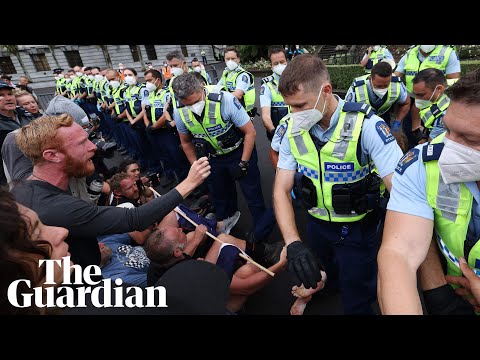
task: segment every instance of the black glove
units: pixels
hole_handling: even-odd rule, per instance
[[[246,176],[248,172],[249,162],[247,161],[240,161],[240,163],[230,171],[233,178],[235,180],[241,179],[242,177]]]
[[[272,141],[273,138],[275,133],[275,129],[271,129],[273,130],[266,130],[266,134],[269,141]]]
[[[301,241],[296,241],[287,246],[287,256],[288,272],[295,273],[300,283],[296,285],[299,285],[303,284],[306,289],[316,287],[318,282],[322,279],[319,266],[316,258],[309,248]]]

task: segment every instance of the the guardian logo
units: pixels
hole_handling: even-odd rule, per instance
[[[111,279],[104,279],[100,281],[95,281],[90,277],[102,275],[100,267],[93,265],[87,266],[83,272],[79,265],[70,265],[70,257],[66,256],[61,260],[39,260],[39,267],[45,263],[46,268],[45,287],[33,287],[33,293],[19,294],[17,289],[22,282],[32,290],[30,280],[22,279],[16,280],[9,285],[7,293],[8,301],[17,308],[24,308],[31,307],[33,303],[39,308],[50,307],[68,308],[86,307],[86,295],[89,294],[92,305],[98,308],[117,307],[149,307],[168,307],[166,303],[166,289],[162,286],[141,288],[133,286],[127,287],[125,299],[121,279],[116,279],[115,284],[119,287],[113,287]],[[56,265],[62,266],[63,275],[63,285],[83,285],[82,276],[88,286],[78,286],[74,287],[66,286],[55,286],[54,276],[57,271]],[[75,281],[71,282],[72,273]],[[104,297],[99,295],[103,290]],[[143,300],[146,296],[146,304]],[[111,297],[112,289],[114,295]]]

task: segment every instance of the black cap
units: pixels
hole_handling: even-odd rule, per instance
[[[53,73],[56,74],[63,72],[64,70],[60,68],[55,68],[57,69],[53,69]]]
[[[13,90],[15,88],[6,83],[2,81],[0,81],[0,89],[8,88]]]

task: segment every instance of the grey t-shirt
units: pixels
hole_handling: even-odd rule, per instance
[[[27,180],[15,186],[12,191],[17,202],[37,212],[40,219],[46,225],[63,227],[69,230],[69,234],[66,240],[74,263],[84,267],[90,265],[100,265],[100,253],[96,236],[130,232],[135,230],[142,231],[154,223],[159,221],[184,200],[178,191],[174,189],[161,197],[153,200],[143,206],[133,209],[129,209],[106,206],[97,206],[75,197],[65,191],[46,182],[35,180]]]

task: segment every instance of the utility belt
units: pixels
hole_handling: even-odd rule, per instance
[[[236,146],[240,146],[244,139],[244,134],[234,126],[232,125],[228,131],[221,135],[216,138],[217,142],[221,149],[225,150],[230,149]],[[206,140],[202,138],[194,138],[193,142],[195,149],[196,154],[198,158],[205,156],[210,158],[222,155],[223,154],[217,154],[217,152],[210,143]]]
[[[378,208],[380,199],[380,192],[381,178],[375,173],[370,173],[363,179],[353,183],[343,184],[335,184],[332,188],[332,206],[336,214],[345,215],[351,215],[353,211],[359,215]],[[300,198],[304,206],[307,210],[317,206],[317,191],[311,179],[305,176],[303,176],[297,180],[295,192]]]

